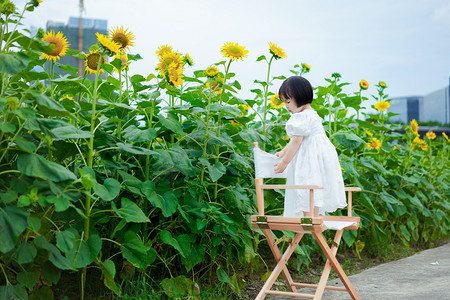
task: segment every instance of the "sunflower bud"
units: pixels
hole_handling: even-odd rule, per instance
[[[18,106],[19,102],[17,97],[8,97],[5,104],[5,109],[8,110],[12,111],[18,108]]]
[[[40,3],[44,2],[41,0],[32,0],[28,3],[34,7],[38,7]]]
[[[45,32],[43,28],[39,28],[36,34],[36,38],[40,39],[41,40],[44,38],[45,34]]]
[[[15,12],[15,5],[11,2],[8,0],[2,3],[4,4],[1,5],[0,12],[3,14],[7,15],[11,14]]]

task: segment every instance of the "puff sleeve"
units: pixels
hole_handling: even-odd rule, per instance
[[[306,113],[296,113],[295,115],[294,113],[286,123],[286,132],[289,137],[296,136],[309,136],[311,132],[311,119],[310,119],[308,114]]]

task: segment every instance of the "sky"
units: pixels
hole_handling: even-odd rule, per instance
[[[250,90],[256,88],[255,79],[265,80],[267,69],[265,62],[255,62],[260,55],[270,56],[268,42],[274,42],[286,52],[288,58],[275,61],[272,66],[271,75],[291,76],[290,70],[296,64],[306,63],[311,66],[311,71],[304,76],[315,86],[327,84],[323,78],[329,78],[335,72],[342,74],[342,81],[352,83],[347,89],[349,93],[359,90],[359,80],[366,79],[370,85],[367,95],[376,93],[375,84],[383,80],[388,86],[387,92],[390,97],[398,97],[429,94],[448,85],[450,74],[450,2],[446,0],[380,0],[376,1],[346,0],[277,0],[189,0],[84,0],[84,18],[107,19],[109,28],[123,26],[133,32],[136,38],[131,53],[141,55],[144,59],[130,66],[130,74],[138,73],[145,76],[156,72],[157,57],[155,53],[161,45],[168,44],[181,53],[189,53],[195,63],[191,71],[205,68],[224,59],[219,51],[225,42],[239,43],[249,51],[249,56],[242,61],[233,62],[230,71],[235,74],[242,87],[240,98],[254,98]],[[23,23],[27,26],[45,27],[47,20],[67,23],[69,16],[79,17],[79,0],[44,0],[34,13],[26,13]],[[271,92],[276,92],[282,82],[277,80],[271,88]],[[12,0],[19,7],[23,7],[25,0]]]

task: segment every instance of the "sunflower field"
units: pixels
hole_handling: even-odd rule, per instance
[[[249,50],[235,42],[225,43],[221,50],[224,60],[185,75],[185,70],[193,65],[193,59],[167,45],[160,46],[156,54],[159,60],[153,74],[128,74],[128,65],[140,62],[140,55],[131,53],[135,37],[121,26],[105,35],[97,34],[98,43],[90,47],[89,54],[71,49],[62,33],[38,31],[35,36],[20,27],[22,18],[40,4],[40,0],[28,1],[22,12],[10,0],[1,0],[0,79],[0,299],[54,299],[87,298],[91,295],[120,297],[129,292],[130,282],[148,281],[149,290],[164,292],[170,298],[201,293],[204,282],[214,281],[238,295],[244,287],[246,274],[258,271],[265,264],[263,236],[251,227],[249,216],[256,213],[252,145],[256,140],[269,152],[279,151],[287,142],[284,124],[289,117],[274,89],[290,74],[305,75],[312,68],[303,62],[279,77],[270,73],[271,65],[287,56],[281,47],[269,42],[269,52],[256,60],[267,67],[266,80],[254,80],[258,87],[251,90],[254,97],[245,100],[239,97],[240,83],[234,79],[233,64],[245,62]],[[448,136],[430,132],[423,136],[419,135],[419,125],[414,121],[408,126],[391,123],[386,83],[378,82],[373,113],[367,112],[369,82],[362,80],[355,92],[344,92],[349,83],[343,82],[340,74],[332,73],[325,86],[316,86],[313,106],[322,118],[328,135],[337,148],[346,184],[361,187],[364,191],[354,196],[354,211],[361,219],[361,230],[344,234],[344,247],[375,256],[382,255],[387,245],[400,242],[406,245],[422,244],[448,237],[450,228],[450,173],[449,169],[450,143]],[[311,243],[297,248],[298,258],[289,266],[298,270],[311,262],[310,256],[319,249]],[[284,206],[282,191],[274,191],[266,200],[266,212],[280,215]],[[84,71],[57,62],[65,55],[70,55],[84,61]],[[70,73],[63,76],[55,72],[55,66]]]

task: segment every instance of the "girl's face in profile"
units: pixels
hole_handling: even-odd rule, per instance
[[[294,99],[289,98],[287,99],[281,99],[285,104],[286,108],[291,114],[300,112],[300,107],[298,107]]]

